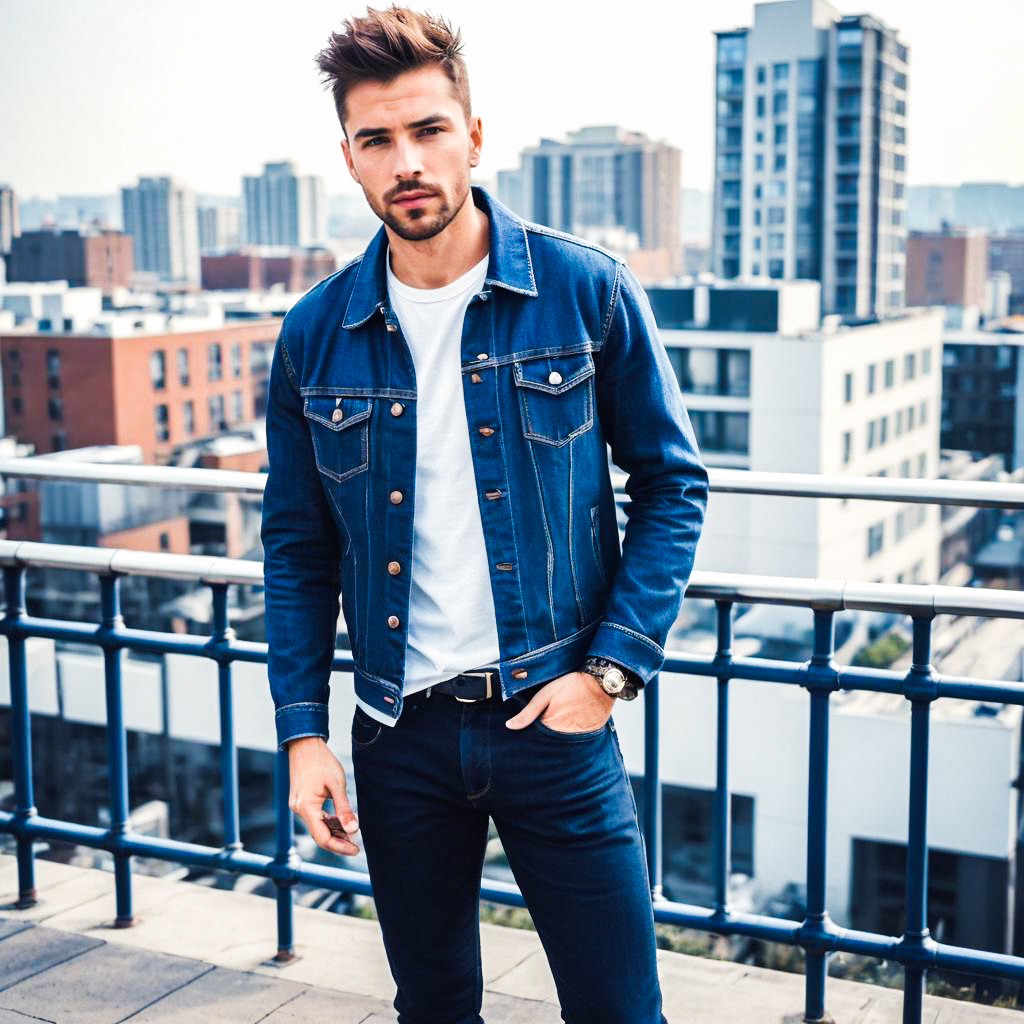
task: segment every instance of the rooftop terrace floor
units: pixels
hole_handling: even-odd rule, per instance
[[[27,1024],[30,1020],[77,1024],[197,1022],[204,1024],[324,1024],[387,1024],[394,1021],[393,988],[377,922],[295,906],[296,959],[281,966],[271,960],[276,949],[275,905],[264,897],[142,875],[133,876],[134,926],[116,930],[113,873],[36,860],[37,905],[21,912],[12,906],[18,892],[15,858],[0,854],[0,1024]],[[666,1017],[673,1024],[796,1024],[802,1018],[803,976],[658,950]],[[484,923],[481,928],[485,977],[484,1016],[488,1024],[557,1024],[561,1020],[553,981],[536,933]],[[826,1003],[837,1024],[887,1024],[901,1020],[901,992],[829,978]],[[925,997],[924,1024],[983,1024],[1024,1019],[1019,1011]]]

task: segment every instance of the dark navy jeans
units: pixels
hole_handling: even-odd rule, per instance
[[[479,927],[480,883],[489,819],[493,818],[506,855],[536,927],[556,983],[563,1019],[570,1024],[665,1024],[657,968],[653,914],[644,847],[633,796],[612,720],[596,732],[559,733],[536,721],[522,730],[507,729],[503,723],[523,708],[537,688],[532,687],[503,701],[499,698],[461,704],[448,695],[419,693],[407,698],[395,727],[380,725],[357,707],[352,724],[352,755],[358,817],[384,943],[397,990],[394,1003],[400,1024],[481,1024],[483,985]]]

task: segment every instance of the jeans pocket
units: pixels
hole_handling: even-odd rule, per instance
[[[351,745],[353,749],[362,749],[370,746],[379,739],[385,727],[382,723],[376,721],[366,713],[357,705],[354,714],[351,729]]]
[[[532,724],[535,729],[543,735],[556,738],[561,741],[573,742],[597,738],[608,731],[611,718],[598,729],[579,732],[569,732],[554,729],[542,722],[539,716]]]

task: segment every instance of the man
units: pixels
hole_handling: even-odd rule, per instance
[[[273,360],[267,410],[269,473],[263,508],[269,671],[280,748],[288,751],[291,807],[323,849],[353,855],[361,832],[402,1024],[465,1024],[483,1021],[478,894],[490,816],[551,964],[565,1020],[577,1024],[658,1024],[662,1017],[649,880],[633,797],[610,714],[617,698],[631,698],[658,670],[692,565],[706,506],[708,477],[644,291],[620,259],[580,239],[524,222],[468,179],[482,147],[482,121],[472,113],[459,35],[443,20],[395,7],[348,21],[317,57],[342,123],[344,160],[383,225],[363,255],[306,293],[285,318]],[[340,605],[352,646],[357,706],[350,730],[358,821],[347,798],[344,770],[328,748],[328,682]],[[628,520],[621,550],[607,446],[628,475]],[[322,809],[329,797],[341,822],[331,833]]]

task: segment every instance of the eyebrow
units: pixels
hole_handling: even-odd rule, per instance
[[[405,125],[406,129],[414,130],[418,128],[437,123],[450,123],[451,119],[446,115],[440,113],[436,113]],[[372,137],[389,134],[389,128],[364,128],[357,131],[352,138],[355,140],[359,140],[363,138]]]

